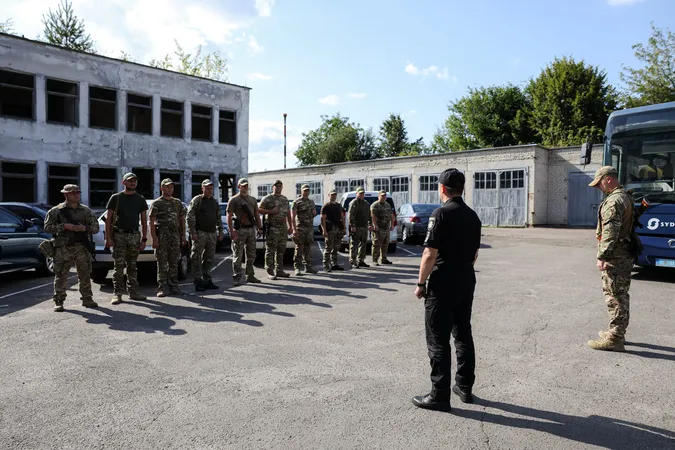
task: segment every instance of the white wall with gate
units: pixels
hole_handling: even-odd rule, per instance
[[[484,226],[527,226],[528,168],[524,168],[497,170],[485,170],[474,173],[473,194],[473,207],[481,220]]]

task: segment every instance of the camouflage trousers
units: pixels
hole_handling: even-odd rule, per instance
[[[71,246],[66,246],[60,247],[55,250],[54,261],[54,270],[55,274],[54,283],[54,293],[53,300],[55,304],[59,305],[63,304],[66,298],[67,281],[71,267],[75,264],[77,272],[79,285],[79,290],[82,301],[93,301],[93,296],[91,284],[92,257],[88,250],[81,244],[76,244]]]
[[[631,272],[634,262],[630,259],[612,261],[608,269],[602,272],[602,279],[603,291],[609,315],[609,332],[613,335],[621,339],[624,337],[629,321],[629,305],[630,301],[629,290],[631,282]]]
[[[378,231],[372,231],[372,256],[373,262],[377,263],[381,257],[382,262],[387,261],[387,256],[388,248],[390,240],[390,226],[385,227],[378,227]]]
[[[294,253],[294,270],[302,270],[303,261],[306,268],[311,268],[311,246],[314,241],[314,233],[313,226],[311,225],[299,226],[297,229],[297,235],[293,238],[296,246]]]
[[[157,262],[157,280],[159,288],[165,288],[169,287],[178,288],[178,266],[181,255],[181,239],[178,231],[172,231],[162,230],[161,234],[157,237],[158,241],[158,246],[155,250],[155,255]]]
[[[246,256],[246,277],[254,276],[254,263],[256,255],[256,248],[257,232],[255,227],[249,228],[240,228],[237,232],[237,239],[232,239],[233,267],[233,278],[238,279],[241,277],[241,272],[244,252]]]
[[[276,274],[283,270],[283,258],[287,246],[288,234],[288,227],[284,225],[285,226],[278,226],[270,227],[266,235],[265,269],[269,271],[273,269]]]
[[[324,243],[325,247],[323,254],[323,263],[324,269],[328,270],[329,268],[338,264],[338,252],[340,247],[343,234],[342,230],[334,227],[334,228],[327,232],[327,236]]]
[[[350,243],[349,247],[350,253],[350,262],[353,266],[359,263],[365,262],[367,242],[368,232],[368,227],[356,227],[350,239]]]
[[[212,279],[211,274],[211,270],[215,254],[217,238],[216,232],[208,232],[197,230],[197,240],[192,242],[191,257],[191,262],[194,281],[202,280],[207,282]]]
[[[138,292],[138,287],[137,260],[140,250],[140,232],[132,233],[115,233],[113,236],[114,247],[112,253],[114,263],[113,286],[115,295],[121,295],[124,290],[124,272],[126,268],[128,291],[129,294],[134,294]]]

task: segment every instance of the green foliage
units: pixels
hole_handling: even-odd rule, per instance
[[[13,34],[14,34],[14,28],[13,30],[14,25],[13,20],[10,18],[1,23],[0,21],[0,33]]]
[[[665,31],[656,27],[651,23],[652,33],[646,45],[639,43],[632,46],[636,57],[644,66],[638,69],[622,66],[621,80],[625,83],[624,101],[628,107],[641,106],[675,101],[675,35],[669,30]]]
[[[190,75],[221,81],[228,81],[227,70],[227,60],[221,56],[220,52],[216,51],[212,53],[202,56],[202,46],[198,47],[196,54],[186,53],[176,40],[173,58],[169,53],[161,59],[152,59],[148,64],[154,67],[170,70]],[[174,56],[176,61],[174,63]]]
[[[560,59],[556,58],[553,63],[547,66],[536,79],[531,79],[526,89],[529,107],[523,109],[519,120],[529,123],[538,141],[547,146],[556,147],[578,145],[589,139],[595,142],[601,140],[608,115],[617,108],[617,95],[613,87],[607,83],[605,72],[594,66],[586,65],[583,61],[577,62],[572,58],[564,58]]]
[[[379,138],[380,144],[380,152],[383,157],[392,157],[399,156],[406,153],[409,145],[406,128],[403,120],[399,114],[390,114],[388,118],[384,121],[380,127],[380,134]]]
[[[42,16],[42,22],[44,27],[42,39],[49,43],[74,50],[94,52],[94,44],[89,34],[86,33],[83,21],[78,19],[74,13],[71,4],[69,0],[62,0],[57,10],[53,13],[50,8],[48,14]]]

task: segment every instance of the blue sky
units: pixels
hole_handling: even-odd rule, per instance
[[[675,1],[671,0],[409,0],[192,0],[187,7],[181,0],[164,0],[160,10],[147,0],[73,0],[74,7],[101,49],[114,57],[122,49],[142,61],[170,52],[175,37],[188,49],[204,44],[206,50],[220,50],[229,57],[229,81],[252,87],[250,109],[250,172],[283,168],[283,113],[288,113],[288,167],[296,165],[293,153],[301,141],[301,133],[318,127],[321,115],[338,112],[375,131],[390,112],[403,114],[410,138],[423,137],[427,143],[447,115],[447,103],[465,94],[468,86],[526,82],[557,56],[572,56],[605,69],[610,82],[618,86],[622,63],[636,65],[631,45],[648,40],[651,22],[675,31]],[[33,38],[42,28],[36,12],[55,7],[57,0],[24,0],[0,5],[0,20],[11,16],[17,31]]]

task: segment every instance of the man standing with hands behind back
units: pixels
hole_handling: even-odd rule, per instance
[[[114,292],[111,304],[115,305],[121,303],[124,289],[123,283],[124,271],[126,267],[129,298],[133,300],[144,300],[148,298],[138,293],[139,286],[137,276],[137,259],[140,252],[145,249],[147,240],[147,203],[144,197],[136,192],[137,178],[134,173],[128,173],[123,176],[124,191],[112,195],[107,203],[106,227],[106,247],[113,249],[112,253],[114,261],[114,273],[113,280]],[[139,232],[139,215],[140,219],[141,232]]]
[[[259,279],[255,277],[254,263],[256,256],[256,246],[257,236],[262,233],[262,226],[257,202],[249,193],[249,186],[247,178],[241,178],[238,183],[239,192],[230,199],[227,206],[227,222],[231,233],[233,257],[233,285],[238,286],[242,283],[241,270],[243,254],[246,253],[246,280],[251,283],[262,283]]]
[[[451,371],[450,334],[455,338],[457,361],[456,383],[451,389],[465,403],[471,403],[473,399],[471,390],[475,380],[475,353],[471,327],[471,313],[476,279],[473,267],[478,255],[481,237],[481,223],[477,215],[462,199],[465,182],[465,176],[459,170],[452,168],[444,171],[439,177],[439,193],[444,205],[435,210],[430,217],[415,295],[418,299],[425,298],[425,325],[428,353],[430,360],[432,389],[428,395],[412,397],[412,403],[421,408],[450,410]]]
[[[218,286],[212,282],[211,269],[215,255],[216,241],[222,241],[224,236],[220,207],[218,201],[214,196],[214,183],[209,179],[204,179],[201,185],[202,193],[194,197],[189,204],[187,216],[187,222],[192,241],[191,258],[195,291],[203,291],[207,289],[218,289]]]

